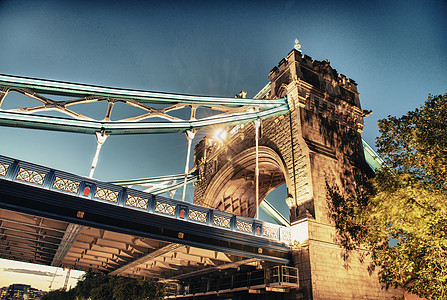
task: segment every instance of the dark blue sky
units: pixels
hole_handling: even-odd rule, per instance
[[[363,108],[375,111],[367,120],[363,136],[372,146],[378,133],[377,120],[388,115],[400,115],[421,105],[429,93],[438,94],[447,92],[447,1],[441,1],[261,1],[248,2],[240,1],[140,1],[0,1],[0,73],[98,85],[167,92],[232,97],[243,88],[251,98],[266,84],[269,71],[293,48],[295,38],[299,39],[304,53],[318,60],[328,59],[334,68],[357,82]],[[184,168],[187,142],[183,135],[167,135],[112,136],[106,142],[102,150],[95,177],[102,180],[133,178],[182,173]],[[1,154],[18,158],[87,176],[96,145],[94,136],[4,128],[0,128]],[[103,117],[104,106],[98,105],[85,111]],[[16,106],[22,100],[6,97],[4,108]],[[197,134],[196,142],[205,134]],[[118,106],[113,113],[121,112]]]

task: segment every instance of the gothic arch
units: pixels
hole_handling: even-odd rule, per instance
[[[204,205],[240,215],[250,217],[254,217],[256,210],[255,181],[255,175],[256,155],[255,146],[245,150],[228,161],[214,176],[210,181],[204,195]],[[291,186],[291,181],[283,160],[277,152],[270,148],[265,146],[259,146],[259,169],[260,173],[259,198],[259,203],[273,190],[284,183],[289,187]]]

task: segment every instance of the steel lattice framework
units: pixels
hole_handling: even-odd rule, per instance
[[[114,88],[46,80],[6,75],[0,75],[0,125],[7,126],[82,133],[90,133],[105,132],[109,134],[176,133],[203,129],[218,125],[232,125],[250,122],[256,120],[287,113],[289,109],[287,99],[255,99],[196,96]],[[12,92],[16,92],[40,101],[40,105],[29,107],[5,110],[1,106],[7,95]],[[100,120],[94,119],[73,110],[72,106],[97,102],[108,102],[104,118]],[[143,110],[140,115],[119,120],[111,120],[112,109],[116,103],[121,103]],[[196,111],[200,108],[207,108],[217,112],[215,116],[196,119]],[[173,111],[190,108],[190,118],[183,119],[172,115]],[[37,115],[44,111],[55,111],[65,114],[68,118]],[[74,97],[77,99],[61,101],[52,100],[47,95]],[[148,122],[149,119],[163,119],[163,122]],[[165,107],[156,109],[156,105]]]
[[[98,144],[102,144],[107,136],[111,134],[164,133],[190,132],[219,125],[232,125],[249,122],[289,112],[288,99],[255,99],[196,96],[114,88],[30,78],[0,74],[0,125],[7,126],[84,133],[97,133]],[[113,183],[125,186],[139,185],[152,187],[149,191],[154,194],[175,190],[183,184],[176,181],[185,178],[185,183],[191,183],[197,180],[197,176],[193,176],[185,170],[185,174],[130,180],[118,181]],[[40,101],[42,105],[6,110],[2,108],[2,104],[7,95],[13,91]],[[71,106],[97,102],[108,102],[104,118],[100,120],[94,119],[74,111]],[[116,103],[122,103],[143,110],[140,115],[115,121],[111,120],[112,109]],[[367,161],[377,169],[383,163],[368,144],[363,141]],[[220,113],[209,118],[196,119],[196,111],[200,108],[207,108]],[[169,113],[190,107],[190,118],[184,120]],[[45,111],[56,111],[64,114],[71,118],[42,116],[35,114]],[[42,95],[74,97],[78,99],[56,101]],[[279,220],[278,214],[271,207],[263,207],[270,215]],[[172,184],[158,187],[153,183],[172,181]],[[166,122],[147,122],[151,119],[162,119]],[[269,88],[265,87],[260,93],[264,97]],[[155,108],[148,105],[163,105],[163,108]],[[286,220],[281,220],[280,224],[287,224]],[[263,206],[269,205],[265,202]]]

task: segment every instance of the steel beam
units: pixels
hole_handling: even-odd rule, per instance
[[[175,250],[179,248],[185,246],[180,244],[173,243],[156,250],[141,257],[109,273],[109,275],[118,275],[132,268],[136,267],[141,264],[145,263],[158,257],[162,255]]]
[[[278,115],[287,113],[289,109],[287,104],[257,112],[247,113],[236,113],[219,117],[211,117],[198,120],[163,122],[128,122],[122,121],[112,122],[89,120],[82,120],[34,115],[16,112],[0,111],[0,126],[19,127],[23,128],[70,132],[77,133],[93,134],[104,131],[107,133],[115,135],[134,134],[165,133],[179,133],[194,129],[200,130],[212,127],[223,125],[228,126],[251,122],[257,119],[262,119]]]
[[[260,203],[260,208],[270,216],[277,224],[289,227],[290,226],[290,222],[280,213],[274,208],[274,206],[265,199]]]
[[[232,268],[236,268],[242,265],[249,265],[260,261],[259,259],[253,258],[248,258],[250,259],[246,259],[221,265],[213,267],[202,269],[200,270],[174,276],[168,280],[176,280],[201,275],[215,271],[228,269]]]
[[[376,151],[364,140],[362,138],[362,143],[365,157],[366,161],[375,169],[373,170],[381,170],[383,167],[383,165],[386,165],[382,158],[378,155]]]
[[[71,248],[77,237],[79,235],[83,228],[83,226],[77,224],[69,223],[66,230],[64,235],[60,243],[56,253],[52,261],[51,266],[59,266],[62,262],[65,256]]]
[[[154,177],[142,178],[134,179],[120,180],[108,181],[108,183],[114,184],[122,186],[126,186],[128,187],[138,185],[142,185],[142,186],[153,183],[157,183],[169,181],[179,180],[184,179],[184,174],[178,174],[176,175],[170,175]],[[197,176],[190,174],[188,174],[188,180],[197,177]]]
[[[199,96],[155,92],[107,87],[48,80],[31,78],[0,74],[0,87],[23,89],[28,89],[34,92],[53,95],[62,95],[74,97],[84,97],[89,96],[122,99],[131,99],[143,103],[165,104],[184,103],[206,106],[222,105],[229,107],[251,106],[258,107],[261,109],[274,107],[282,105],[287,102],[283,99],[257,99],[235,98]]]

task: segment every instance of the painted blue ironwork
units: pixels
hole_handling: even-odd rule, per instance
[[[34,115],[15,112],[0,111],[0,125],[6,126],[45,130],[60,131],[78,133],[92,134],[103,131],[107,133],[116,135],[135,134],[166,133],[180,133],[192,129],[200,130],[220,125],[225,126],[229,126],[244,123],[248,123],[253,121],[287,113],[289,109],[287,104],[257,112],[237,113],[217,118],[210,117],[199,120],[178,121],[166,122],[135,122],[82,120]]]
[[[373,170],[378,170],[382,169],[382,168],[385,163],[381,157],[379,155],[366,141],[362,139],[362,143],[365,157],[366,161],[375,169]]]
[[[256,237],[260,237],[289,245],[290,240],[285,238],[290,229],[286,227],[236,215],[160,196],[147,193],[76,175],[7,157],[0,155],[0,163],[8,167],[6,175],[0,175],[0,179],[4,179],[53,191],[108,204],[143,211],[149,214],[155,214],[170,218],[180,219],[189,222],[227,230]],[[31,177],[18,177],[19,173],[25,171],[32,173],[41,174],[43,178],[42,185]],[[251,231],[246,230],[246,227],[241,227],[238,223],[251,225]],[[57,186],[57,180],[65,180],[65,184]]]
[[[17,91],[44,102],[44,106],[22,110],[26,113],[15,111],[0,111],[0,125],[39,129],[84,133],[106,132],[110,134],[164,133],[184,132],[193,129],[202,129],[221,124],[227,126],[244,123],[289,112],[287,99],[255,99],[212,97],[163,93],[106,87],[29,78],[0,74],[0,105],[7,93],[13,91]],[[83,188],[91,185],[92,191],[88,194],[91,198],[136,208],[151,207],[150,196],[146,202],[143,196],[132,195],[132,190],[128,189],[105,188],[106,183],[90,183],[84,178],[78,182],[68,179],[76,175],[71,175],[66,178],[53,174],[40,174],[38,170],[24,168],[15,170],[14,180],[37,184],[52,184],[49,188],[64,192],[71,193],[72,188],[76,188],[76,193],[80,194]],[[110,121],[111,110],[114,102],[123,102],[131,105],[142,104],[165,104],[173,106],[164,110],[154,110],[154,116],[165,118],[170,122],[141,122],[129,120],[115,121]],[[87,103],[91,101],[109,101],[109,107],[105,119],[100,121],[83,116],[72,115],[75,119],[52,117],[28,114],[36,110],[44,110],[56,108],[64,110],[69,115],[74,114],[65,107],[79,103]],[[201,119],[181,120],[165,114],[168,110],[176,110],[188,106],[195,109],[202,107],[216,108],[227,112],[221,116]],[[366,161],[375,169],[380,169],[384,163],[377,153],[362,139]],[[280,215],[267,202],[260,206],[270,215],[275,212],[274,217],[277,222],[287,225],[287,219]],[[39,95],[37,93],[75,97],[80,97],[81,99],[65,101],[53,101]],[[207,224],[227,228],[224,217],[209,218],[212,212],[207,212]],[[179,183],[151,191],[153,195],[173,190],[179,188],[183,183]],[[0,162],[0,178],[13,171],[8,164]],[[143,180],[118,181],[113,183],[126,186],[143,183]],[[233,216],[230,228],[249,228],[241,225],[247,223],[241,221],[237,224],[237,218]],[[191,175],[186,182],[191,183],[197,180],[196,176]],[[192,216],[199,218],[201,210],[193,211]],[[270,236],[275,236],[275,230],[267,230]],[[175,180],[172,178],[159,178],[165,180]],[[258,227],[252,226],[253,233]],[[250,107],[258,109],[245,110]],[[146,183],[152,180],[146,178]]]
[[[9,92],[17,92],[40,101],[42,104],[38,106],[0,111],[0,125],[36,129],[84,133],[106,132],[110,134],[176,133],[194,129],[198,130],[220,125],[227,126],[251,122],[256,120],[287,113],[289,109],[287,99],[253,99],[198,96],[162,93],[105,87],[21,77],[0,74],[0,106]],[[108,102],[108,107],[103,120],[96,120],[69,109],[70,106],[101,101]],[[111,121],[112,108],[117,101],[141,109],[145,112],[138,116],[119,120]],[[196,119],[196,112],[197,108],[209,108],[219,113],[211,117]],[[191,108],[191,115],[186,119],[181,119],[167,113],[185,108]],[[52,117],[30,114],[43,111],[57,111],[72,118]],[[63,101],[55,101],[41,95],[39,93],[47,95],[60,95],[70,97],[81,97],[78,99]],[[160,118],[166,120],[165,122],[141,122],[150,118]],[[146,104],[160,104],[169,106],[162,108],[148,107]]]
[[[143,186],[148,185],[146,184],[160,183],[168,181],[179,180],[183,180],[184,178],[184,174],[174,174],[176,175],[171,175],[152,177],[144,178],[132,179],[118,180],[108,181],[109,183],[117,185],[129,187],[138,185]],[[192,174],[188,174],[188,179],[197,179],[197,175]]]
[[[123,180],[107,181],[110,183],[118,185],[125,187],[132,187],[136,186],[147,187],[153,186],[149,191],[151,194],[158,195],[162,194],[166,192],[174,191],[183,186],[184,184],[185,174],[179,174],[177,175],[171,175],[156,177],[144,178]],[[198,181],[198,175],[194,173],[187,174],[186,184],[194,183]],[[163,185],[163,183],[167,183],[172,182],[170,185]],[[158,183],[161,186],[157,186]]]
[[[97,97],[101,97],[123,99],[131,99],[143,103],[167,104],[182,103],[201,105],[222,105],[230,107],[251,106],[262,108],[270,108],[280,106],[285,104],[284,99],[257,99],[235,98],[199,96],[165,93],[147,91],[124,89],[73,83],[31,78],[0,74],[0,86],[10,88],[29,89],[37,93],[56,95],[64,95],[74,97],[84,97],[87,95]]]

